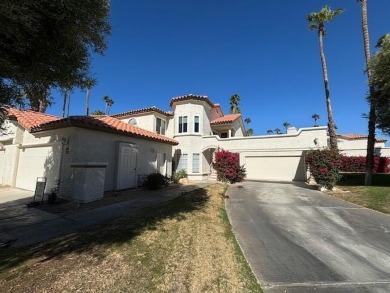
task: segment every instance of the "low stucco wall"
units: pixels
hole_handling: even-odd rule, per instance
[[[211,147],[218,148],[218,147],[235,152],[250,151],[260,151],[271,152],[275,150],[287,149],[296,150],[304,150],[327,147],[327,142],[326,127],[317,127],[313,128],[301,128],[297,133],[293,134],[270,135],[262,136],[241,137],[237,137],[222,139],[217,136],[203,136],[202,145],[203,150]]]
[[[309,150],[327,147],[327,127],[316,127],[314,128],[303,128],[293,134],[273,135],[222,139],[217,136],[211,136],[203,137],[202,146],[204,151],[211,148],[215,149],[220,148],[234,152],[240,153],[240,163],[247,166],[247,179],[289,181],[298,180],[302,181],[306,179],[306,175],[304,157],[305,152]]]

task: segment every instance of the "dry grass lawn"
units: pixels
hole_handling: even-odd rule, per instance
[[[0,284],[1,292],[262,292],[237,246],[228,221],[224,207],[224,195],[226,187],[220,184],[216,184],[204,189],[200,189],[163,204],[143,210],[128,217],[44,244],[24,249],[5,249],[0,252]]]

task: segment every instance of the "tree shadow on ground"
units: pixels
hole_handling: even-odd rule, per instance
[[[208,188],[206,187],[182,195],[172,200],[149,207],[138,210],[130,215],[114,220],[87,228],[75,233],[54,239],[54,240],[38,245],[22,248],[9,248],[0,250],[0,270],[5,272],[29,260],[35,260],[43,263],[53,259],[60,259],[65,257],[70,254],[81,254],[87,252],[98,259],[102,260],[108,253],[107,247],[114,245],[119,245],[127,243],[144,231],[159,229],[159,225],[163,220],[170,219],[174,219],[180,221],[187,219],[189,213],[201,210],[205,207],[209,199]]]

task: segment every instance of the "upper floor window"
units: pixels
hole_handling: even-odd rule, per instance
[[[194,116],[194,131],[195,133],[199,133],[199,116]]]
[[[165,135],[166,125],[166,121],[162,119],[158,118],[156,118],[156,133],[160,134]]]
[[[178,127],[179,125],[178,132],[181,133],[186,133],[188,130],[188,117],[186,116],[179,116],[179,123]]]

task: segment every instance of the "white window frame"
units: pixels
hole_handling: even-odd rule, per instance
[[[188,120],[189,120],[187,115],[182,115],[184,116],[179,116],[178,119],[178,133],[188,133]],[[184,129],[184,124],[185,126],[185,132]],[[185,118],[185,122],[183,121]]]
[[[155,129],[156,133],[163,135],[165,135],[166,131],[166,121],[164,119],[157,117],[156,117],[155,121],[156,125],[155,123]],[[160,125],[158,128],[158,121],[160,121]]]
[[[192,156],[192,173],[200,173],[200,153],[193,153]],[[197,161],[196,159],[197,157]],[[196,167],[198,168],[195,168]]]
[[[179,171],[183,169],[188,173],[188,154],[186,153],[184,153],[179,155],[177,167],[176,171]]]
[[[193,129],[194,133],[200,133],[200,116],[198,115],[194,115],[193,125]],[[198,124],[198,131],[196,131],[196,123]],[[198,118],[198,122],[196,122],[196,118],[197,120]]]

